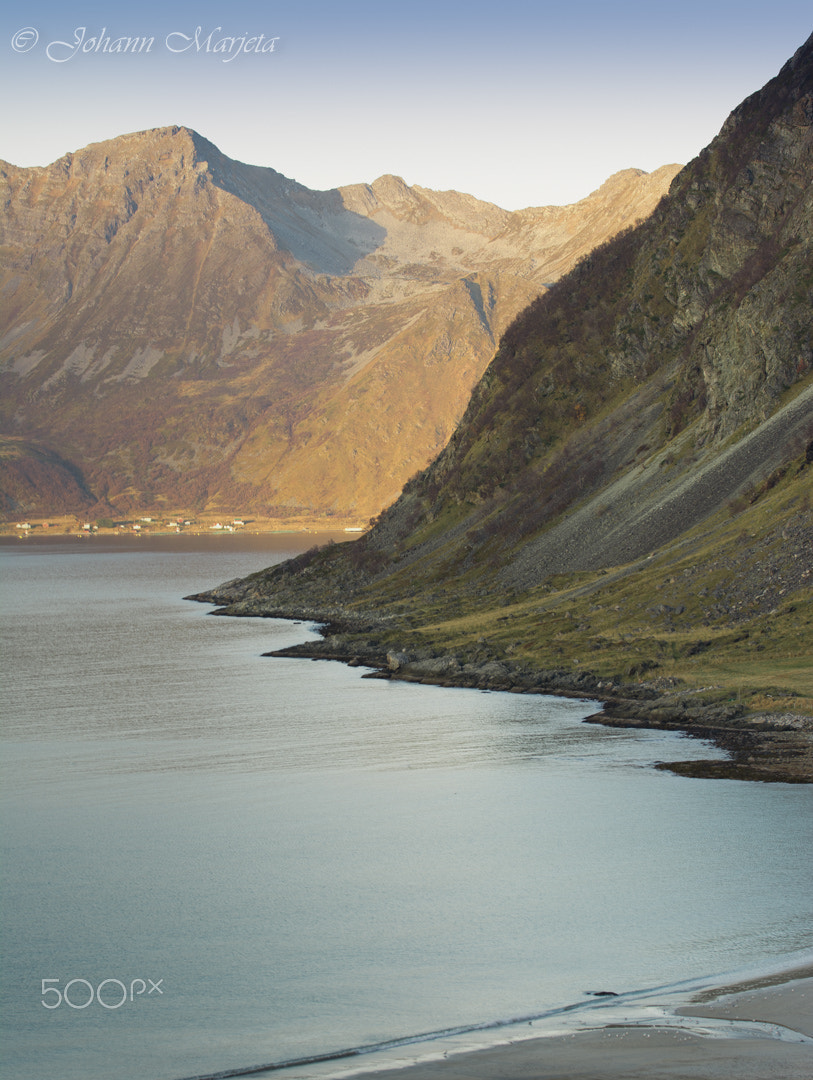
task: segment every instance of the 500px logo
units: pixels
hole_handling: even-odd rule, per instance
[[[41,980],[42,1006],[51,1010],[59,1008],[63,1003],[71,1008],[79,1010],[87,1008],[95,1001],[105,1009],[112,1010],[122,1007],[127,1001],[133,1002],[136,997],[146,993],[148,997],[156,992],[163,996],[162,979],[155,982],[151,979],[145,980],[139,978],[131,980],[128,987],[123,981],[113,978],[104,979],[95,988],[87,979],[75,978],[68,981],[61,991],[58,987],[60,979],[50,978]]]

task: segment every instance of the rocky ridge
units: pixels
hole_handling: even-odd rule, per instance
[[[176,127],[140,132],[90,146],[39,170],[0,164],[3,323],[0,327],[0,372],[3,431],[44,453],[67,461],[81,480],[83,513],[96,504],[105,515],[150,509],[261,510],[264,514],[350,517],[365,525],[446,443],[506,326],[521,308],[597,243],[652,211],[678,167],[666,167],[651,175],[629,169],[575,206],[508,212],[464,194],[408,187],[398,176],[325,192],[313,191],[273,170],[232,161],[194,131]],[[5,495],[9,513],[48,512],[44,489],[16,487]]]

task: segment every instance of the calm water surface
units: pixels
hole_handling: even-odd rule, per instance
[[[662,733],[613,730],[579,723],[594,703],[363,680],[361,670],[330,663],[261,658],[261,652],[305,639],[314,629],[277,620],[215,618],[181,596],[269,564],[306,546],[299,537],[23,542],[1,546],[3,657],[3,998],[5,1080],[170,1080],[535,1012],[582,999],[589,989],[628,991],[767,960],[811,945],[810,790],[804,787],[683,779],[650,769],[652,761],[716,755],[702,743]]]

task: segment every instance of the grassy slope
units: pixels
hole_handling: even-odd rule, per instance
[[[443,618],[443,603],[422,603],[420,598],[404,613],[413,633],[399,636],[409,648],[410,637],[428,639],[451,652],[466,653],[486,643],[489,653],[540,668],[590,669],[598,677],[615,682],[657,677],[680,678],[688,687],[714,687],[708,699],[732,698],[759,709],[790,709],[813,715],[813,630],[811,626],[810,550],[813,543],[813,516],[810,512],[813,471],[795,460],[775,486],[754,494],[754,500],[728,505],[653,556],[611,569],[559,575],[505,603],[496,598],[484,604],[482,594],[463,592],[458,615]]]

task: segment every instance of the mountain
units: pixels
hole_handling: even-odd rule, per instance
[[[712,144],[678,174],[665,198],[646,221],[593,251],[511,323],[448,446],[359,541],[320,550],[201,595],[230,614],[291,614],[330,623],[326,640],[298,652],[362,661],[404,678],[506,689],[580,693],[606,699],[603,721],[678,727],[713,737],[736,754],[732,763],[685,765],[685,771],[784,780],[813,780],[813,636],[810,605],[813,538],[813,37],[768,85],[735,109]]]
[[[426,465],[447,442],[504,329],[522,308],[598,243],[652,211],[678,167],[620,172],[580,204],[508,212],[467,195],[408,186],[394,175],[332,191],[312,191],[272,170],[233,162],[192,130],[176,127],[136,133],[87,147],[42,169],[0,165],[0,250],[2,431],[14,440],[18,465],[30,451],[32,463],[3,494],[7,513],[54,512],[50,491],[60,484],[62,462],[77,480],[73,509],[108,513],[176,509],[347,516],[364,523],[397,496],[407,478]],[[55,462],[51,481],[44,481],[45,461]]]

